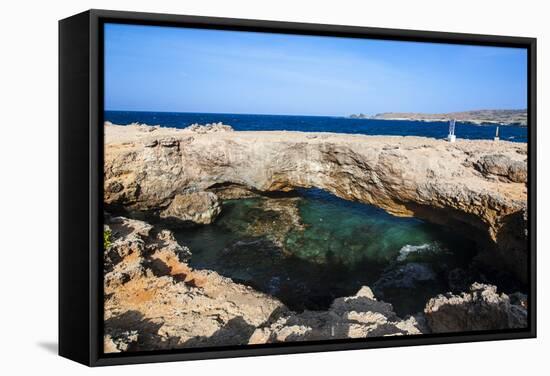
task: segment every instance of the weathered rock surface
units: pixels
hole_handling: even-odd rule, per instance
[[[111,231],[112,245],[104,252],[104,282],[106,289],[114,290],[128,281],[146,275],[147,263],[145,258],[153,254],[160,249],[164,252],[168,252],[172,255],[173,263],[186,262],[191,254],[188,248],[179,245],[169,230],[156,231],[149,223],[121,217],[109,218],[106,227]]]
[[[375,205],[395,215],[414,216],[452,227],[477,240],[494,255],[492,263],[496,258],[523,280],[527,276],[527,260],[524,213],[527,191],[523,172],[526,168],[526,144],[472,140],[460,140],[452,144],[442,140],[414,137],[385,137],[323,133],[281,132],[217,132],[202,134],[193,131],[156,127],[146,132],[143,126],[118,126],[106,124],[105,129],[105,203],[140,210],[166,208],[179,192],[207,190],[225,185],[240,186],[254,192],[288,191],[301,187],[316,187],[324,189],[342,198]],[[490,164],[490,160],[505,157],[506,161]],[[161,140],[171,139],[169,147]]]
[[[514,160],[507,156],[502,154],[496,154],[494,155],[487,155],[480,158],[475,165],[477,170],[486,175],[493,175],[506,181],[525,183],[527,182],[527,164],[521,161]]]
[[[419,334],[425,330],[421,317],[402,320],[395,315],[390,304],[377,301],[369,287],[363,287],[355,296],[336,299],[328,311],[295,313],[290,311],[276,299],[234,282],[211,271],[191,269],[185,262],[190,254],[188,249],[179,245],[174,239],[170,231],[156,229],[147,223],[122,217],[107,219],[107,225],[112,233],[112,245],[104,252],[105,323],[104,352],[136,351],[201,346],[237,345],[268,342],[410,334]]]
[[[160,217],[170,220],[174,222],[183,224],[187,223],[202,224],[208,224],[212,223],[221,211],[221,205],[216,195],[211,192],[190,192],[192,193],[177,194],[167,208],[160,212]]]
[[[490,330],[527,327],[527,298],[522,294],[514,294],[513,300],[504,293],[498,294],[495,286],[473,283],[469,292],[456,295],[450,293],[430,299],[425,308],[426,321],[432,332],[459,332],[481,330]]]
[[[191,269],[186,262],[190,256],[190,251],[176,242],[169,230],[159,230],[144,222],[121,217],[107,218],[106,223],[112,234],[112,244],[104,253],[104,325],[104,349],[105,353],[195,347],[255,344],[289,341],[318,340],[397,335],[412,335],[426,333],[526,327],[527,297],[519,292],[511,295],[497,294],[494,286],[473,284],[469,293],[440,295],[430,300],[422,313],[402,319],[396,315],[391,304],[377,300],[369,287],[364,286],[353,296],[335,299],[328,311],[305,311],[301,313],[292,312],[276,299],[235,282],[212,271]]]
[[[183,347],[245,344],[255,329],[285,307],[277,300],[207,270],[194,270],[185,263],[190,251],[176,243],[170,231],[158,231],[144,222],[117,217],[107,223],[113,234],[113,244],[105,253],[105,273],[104,277],[105,307],[104,318],[105,322],[104,345],[105,352],[131,351],[178,348]]]
[[[362,338],[378,336],[405,335],[421,334],[426,332],[422,317],[415,318],[411,316],[404,320],[396,316],[391,304],[376,300],[370,288],[365,286],[354,296],[335,299],[332,305],[328,311],[305,311],[299,314],[293,313],[283,315],[271,325],[256,329],[249,340],[249,344],[271,343],[293,341],[304,341],[351,338]]]
[[[193,124],[185,128],[186,131],[189,131],[201,134],[209,133],[222,132],[229,132],[233,131],[233,128],[220,122],[216,123],[214,123],[202,125],[198,124]]]

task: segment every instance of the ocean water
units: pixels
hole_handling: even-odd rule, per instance
[[[293,310],[326,310],[335,298],[353,295],[364,285],[370,286],[379,298],[393,304],[397,313],[403,316],[421,311],[430,297],[450,290],[448,277],[451,270],[468,268],[476,252],[475,245],[468,240],[457,236],[447,229],[413,218],[395,217],[375,207],[344,200],[318,189],[300,190],[294,198],[258,198],[224,201],[222,215],[211,225],[178,230],[175,235],[179,242],[188,246],[192,250],[191,267],[214,270],[225,276],[277,297]],[[289,226],[288,216],[281,215],[280,200],[287,201],[286,207],[296,207],[301,226]]]
[[[202,124],[220,122],[230,125],[236,130],[249,131],[265,130],[274,131],[279,130],[313,132],[329,132],[374,135],[400,135],[419,136],[437,138],[445,138],[448,133],[448,122],[438,122],[400,121],[365,119],[352,119],[344,117],[272,115],[191,113],[150,112],[106,111],[104,116],[106,121],[122,125],[134,122],[180,128],[196,123]],[[455,131],[457,138],[472,139],[493,139],[497,127],[493,125],[485,125],[481,126],[457,122]],[[527,128],[518,126],[499,126],[500,139],[516,142],[527,142]]]

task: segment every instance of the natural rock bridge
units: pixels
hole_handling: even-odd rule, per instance
[[[513,271],[520,279],[525,280],[527,275],[526,207],[527,203],[527,144],[504,142],[460,140],[452,144],[440,140],[416,137],[374,136],[322,133],[282,132],[233,132],[225,126],[182,130],[139,125],[121,126],[105,124],[105,203],[109,206],[120,206],[130,210],[161,210],[169,206],[176,195],[224,188],[249,190],[259,192],[288,191],[298,188],[318,187],[343,198],[377,206],[397,216],[413,216],[450,227],[477,241],[486,254],[479,256],[486,261]]]

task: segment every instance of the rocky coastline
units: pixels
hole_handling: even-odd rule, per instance
[[[401,318],[394,311],[392,305],[377,298],[369,286],[365,286],[352,296],[336,298],[328,310],[293,312],[277,299],[208,270],[194,269],[188,265],[193,250],[179,244],[167,228],[132,218],[157,218],[173,227],[210,224],[221,214],[221,200],[291,192],[296,189],[318,187],[344,199],[377,206],[396,216],[413,216],[461,231],[480,245],[479,260],[507,270],[521,280],[527,277],[526,211],[527,191],[527,145],[504,142],[458,140],[454,145],[441,140],[416,137],[392,137],[292,132],[235,132],[225,124],[197,125],[184,129],[140,125],[119,126],[105,123],[105,172],[104,202],[108,212],[125,214],[119,217],[106,214],[105,227],[109,242],[104,254],[105,329],[104,352],[131,351],[340,338],[353,338],[526,327],[528,298],[520,293],[508,295],[498,292],[495,286],[473,282],[464,293],[439,295],[427,301],[423,312]],[[289,207],[278,207],[273,210],[289,211]]]
[[[431,122],[446,122],[453,119],[463,123],[467,123],[477,125],[499,125],[506,126],[510,125],[527,126],[527,110],[480,110],[476,111],[470,111],[446,113],[439,114],[421,113],[391,112],[381,113],[370,116],[361,113],[349,115],[351,119],[356,119],[397,120]]]
[[[516,328],[527,327],[527,297],[518,293],[510,296],[498,293],[495,286],[474,283],[467,292],[457,295],[450,294],[436,296],[428,301],[423,312],[403,318],[396,315],[391,304],[378,300],[368,286],[362,287],[354,296],[336,298],[328,310],[293,312],[277,299],[235,282],[212,271],[192,269],[187,263],[193,252],[178,244],[169,230],[160,230],[145,222],[122,217],[107,216],[104,223],[110,234],[110,246],[104,249],[104,349],[105,353],[214,346],[249,345],[290,341],[301,341],[385,336]]]
[[[127,211],[163,212],[166,216],[178,212],[177,205],[185,205],[185,198],[197,192],[210,192],[215,195],[244,197],[259,193],[289,192],[297,188],[317,187],[344,199],[377,206],[396,216],[416,217],[451,228],[478,242],[492,264],[500,264],[524,281],[527,277],[526,213],[527,195],[527,148],[525,144],[479,140],[460,140],[453,144],[440,140],[417,137],[375,136],[293,132],[233,132],[224,128],[215,132],[155,127],[142,125],[122,126],[107,124],[105,128],[105,178],[104,201],[107,207],[122,208]],[[205,221],[211,220],[218,210],[206,207]],[[215,203],[215,198],[210,195],[200,194],[206,201]]]

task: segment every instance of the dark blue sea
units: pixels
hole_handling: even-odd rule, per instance
[[[346,133],[350,134],[419,136],[435,138],[446,138],[448,131],[448,123],[444,122],[401,121],[364,119],[354,119],[343,117],[312,116],[272,115],[195,113],[113,111],[112,111],[105,111],[105,120],[116,124],[125,125],[134,122],[171,127],[183,128],[195,123],[202,124],[220,122],[232,126],[235,130],[244,131],[258,131],[262,130],[273,131],[285,130],[290,131]],[[475,125],[457,122],[455,131],[457,138],[472,139],[494,139],[496,125]],[[500,126],[500,139],[516,142],[527,142],[527,127],[513,126]]]

